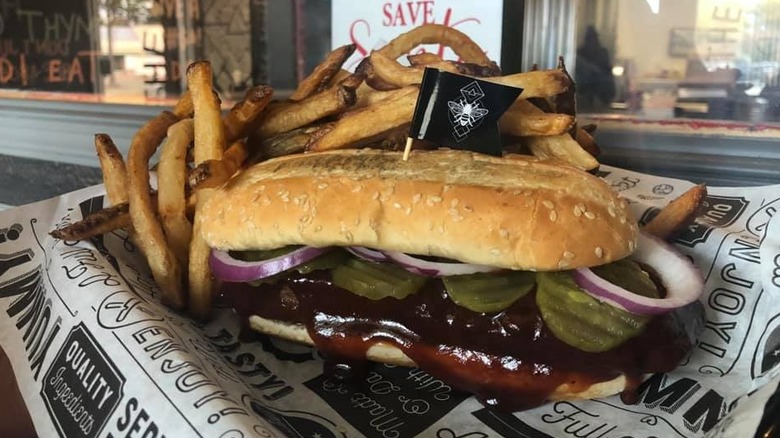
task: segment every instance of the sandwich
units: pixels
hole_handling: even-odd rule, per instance
[[[394,152],[364,149],[293,155],[259,163],[241,172],[213,195],[197,220],[211,251],[210,265],[222,293],[256,332],[314,346],[322,352],[329,369],[343,374],[364,369],[367,361],[420,368],[455,388],[475,394],[485,405],[506,411],[529,409],[551,400],[593,399],[619,393],[629,398],[648,374],[672,371],[691,351],[704,316],[698,299],[703,287],[702,277],[689,261],[669,246],[642,233],[623,199],[598,177],[557,162],[516,155],[494,157],[456,150],[415,151],[407,162]]]

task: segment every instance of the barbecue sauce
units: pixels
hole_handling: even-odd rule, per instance
[[[545,403],[559,386],[566,385],[568,394],[580,392],[599,382],[608,381],[623,374],[627,380],[627,388],[623,394],[623,400],[636,400],[636,389],[645,374],[671,371],[684,359],[694,345],[695,333],[702,325],[703,311],[699,303],[652,320],[643,333],[614,349],[600,353],[587,353],[559,341],[546,327],[535,304],[535,292],[528,293],[502,312],[495,314],[477,313],[452,303],[439,279],[430,279],[420,291],[402,300],[389,298],[373,301],[331,285],[329,271],[316,271],[305,275],[295,273],[275,284],[256,287],[241,283],[225,283],[222,287],[223,295],[237,310],[243,320],[254,314],[272,320],[304,324],[318,348],[327,359],[325,368],[341,372],[366,368],[366,351],[376,342],[390,343],[399,348],[423,370],[456,388],[473,393],[483,404],[502,411],[516,411],[532,408]]]

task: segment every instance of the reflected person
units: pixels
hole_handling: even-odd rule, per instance
[[[601,45],[598,34],[593,26],[589,26],[586,31],[583,44],[577,48],[576,68],[577,100],[579,110],[600,110],[607,109],[610,103],[615,96],[615,84],[612,72],[612,66],[609,53],[605,47]]]

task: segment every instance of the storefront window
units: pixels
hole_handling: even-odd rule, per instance
[[[759,122],[780,121],[780,46],[776,43],[780,38],[780,1],[772,0],[737,1],[723,0],[675,1],[671,0],[587,0],[578,3],[576,76],[580,111],[625,114],[657,119],[680,118],[720,119]]]
[[[182,76],[188,63],[195,59],[208,58],[215,69],[215,85],[228,99],[253,84],[268,82],[267,53],[267,9],[284,16],[280,21],[284,35],[276,38],[289,42],[294,31],[291,7],[270,6],[264,1],[172,0],[103,0],[58,2],[47,0],[2,0],[0,4],[0,97],[11,97],[127,103],[168,103],[179,95],[183,87]],[[293,65],[295,52],[290,51],[284,55],[287,62]]]
[[[93,101],[100,102],[169,104],[183,89],[182,73],[189,61],[208,58],[214,67],[216,88],[228,103],[248,87],[265,82],[273,86],[281,97],[309,72],[339,40],[335,26],[345,26],[338,18],[367,5],[346,9],[342,2],[327,0],[92,0],[60,2],[48,0],[0,0],[0,97]],[[565,56],[577,82],[579,112],[658,119],[689,118],[768,122],[780,120],[780,0],[578,0],[495,0],[490,7],[503,8],[503,24],[479,29],[478,34],[496,34],[501,53],[490,53],[510,73],[529,68],[527,57],[544,69],[554,66],[558,54]],[[395,14],[394,2],[379,2],[375,8],[379,24],[387,14],[394,23],[424,16],[435,22],[468,27],[467,7],[420,1],[425,14]],[[538,22],[536,13],[548,11],[546,22]]]

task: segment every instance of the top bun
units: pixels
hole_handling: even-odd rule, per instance
[[[517,155],[500,158],[456,150],[414,151],[408,161],[402,161],[401,153],[364,149],[292,155],[263,162],[247,169],[211,196],[197,218],[205,241],[212,247],[227,250],[270,249],[288,245],[333,246],[359,246],[455,259],[466,262],[519,270],[557,270],[600,265],[628,256],[636,246],[637,226],[624,201],[603,181],[592,175],[561,163]]]

